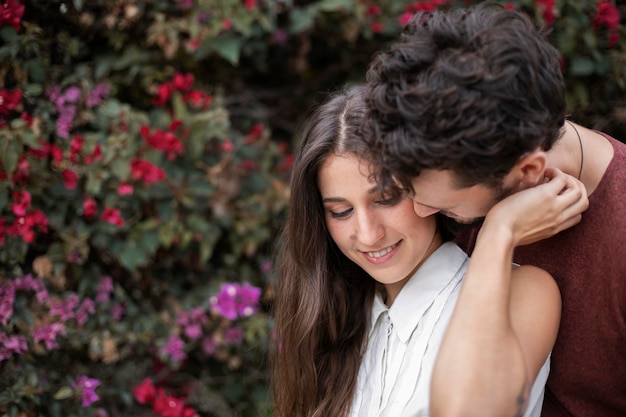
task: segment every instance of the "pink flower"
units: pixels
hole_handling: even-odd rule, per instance
[[[87,297],[83,299],[81,304],[76,312],[75,318],[78,325],[82,327],[88,320],[90,314],[95,314],[95,305],[94,301],[90,298]]]
[[[244,333],[243,329],[239,326],[234,326],[234,327],[226,329],[224,335],[224,339],[225,343],[229,344],[238,345],[242,343],[244,339]]]
[[[155,399],[156,393],[156,389],[151,379],[145,378],[140,384],[136,386],[132,389],[132,393],[137,402],[141,404],[146,404],[150,403]]]
[[[20,28],[20,23],[24,13],[25,6],[14,0],[7,0],[0,8],[0,26],[12,26],[17,32]]]
[[[99,400],[99,396],[95,393],[95,389],[102,383],[99,380],[86,377],[88,376],[79,376],[71,383],[73,390],[81,395],[82,403],[82,407],[88,407],[93,403]]]
[[[96,201],[92,198],[87,198],[83,203],[83,216],[88,219],[95,217],[97,213],[97,205]]]
[[[9,358],[14,354],[22,355],[28,351],[28,346],[26,337],[22,335],[7,335],[0,331],[0,362]]]
[[[118,189],[118,193],[120,196],[131,195],[133,194],[134,190],[133,186],[125,182],[119,184]]]

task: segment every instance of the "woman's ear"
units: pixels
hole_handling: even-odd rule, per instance
[[[534,186],[543,181],[545,170],[547,166],[547,153],[538,149],[525,155],[517,161],[509,175],[519,186],[522,189]]]

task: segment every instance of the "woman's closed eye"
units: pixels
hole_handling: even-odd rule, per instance
[[[339,212],[338,212],[331,210],[329,210],[329,212],[330,216],[334,219],[339,219],[347,217],[352,211],[354,209],[350,208]]]

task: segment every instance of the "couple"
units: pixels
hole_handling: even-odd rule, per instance
[[[376,56],[368,71],[368,84],[334,95],[309,119],[293,166],[289,212],[281,242],[279,283],[275,309],[278,347],[274,361],[274,388],[277,416],[416,416],[439,415],[516,416],[624,416],[626,407],[626,146],[608,136],[564,120],[565,100],[558,54],[522,14],[509,10],[478,7],[449,13],[435,12],[417,15],[391,50]],[[448,236],[450,219],[467,224],[483,224]]]

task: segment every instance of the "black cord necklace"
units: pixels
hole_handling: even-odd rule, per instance
[[[568,123],[575,131],[577,135],[580,147],[581,155],[580,169],[579,172],[578,176],[578,180],[580,180],[582,175],[584,160],[584,153],[583,146],[580,134],[576,128],[572,123],[568,121]]]

